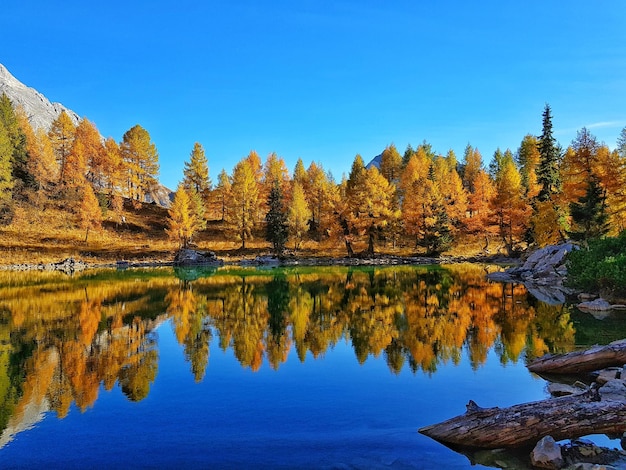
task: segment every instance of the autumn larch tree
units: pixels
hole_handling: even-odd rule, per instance
[[[288,236],[287,216],[284,208],[282,188],[279,181],[275,180],[274,184],[268,196],[268,205],[269,209],[266,215],[266,240],[272,244],[273,251],[276,256],[280,256],[284,251]]]
[[[394,144],[391,144],[385,148],[381,155],[380,168],[380,172],[390,183],[397,184],[399,180],[402,167],[402,157],[399,153]]]
[[[287,219],[288,232],[294,243],[294,251],[299,250],[303,239],[308,230],[308,223],[311,218],[311,212],[308,206],[301,183],[296,180],[293,181],[292,195],[290,203],[288,208]]]
[[[252,230],[256,224],[258,208],[258,196],[259,188],[256,177],[255,171],[248,159],[244,159],[235,166],[233,173],[230,203],[228,211],[228,218],[237,238],[242,243],[241,250],[245,249],[246,240],[253,239]]]
[[[136,125],[124,134],[122,142],[120,146],[122,158],[126,168],[127,185],[128,197],[136,201],[144,201],[145,197],[156,184],[159,169],[157,148],[154,143],[152,143],[148,131],[143,128],[139,125]]]
[[[172,204],[168,212],[169,215],[167,232],[171,239],[177,240],[181,248],[187,248],[194,234],[198,228],[198,222],[196,216],[192,210],[189,195],[182,182],[177,188]]]
[[[41,128],[36,131],[33,129],[23,108],[16,110],[19,125],[26,139],[26,150],[28,154],[27,170],[33,179],[33,187],[39,206],[50,194],[52,184],[58,182],[58,167],[49,137],[45,131]]]
[[[49,135],[57,160],[60,171],[59,172],[59,183],[65,180],[66,160],[72,147],[76,129],[75,125],[69,116],[64,110],[59,115],[52,123],[49,131]]]
[[[507,150],[499,164],[496,175],[496,194],[493,200],[492,205],[500,235],[509,255],[513,253],[517,245],[523,238],[526,229],[528,225],[529,207],[523,198],[523,188],[521,182],[521,176],[515,164],[512,154]]]
[[[222,222],[226,220],[227,216],[227,210],[231,193],[231,181],[229,176],[223,168],[218,177],[218,181],[216,186],[213,191],[213,198],[217,207],[217,210],[220,216]]]
[[[537,170],[541,157],[538,147],[538,140],[534,135],[527,134],[523,139],[517,152],[517,162],[519,166],[522,184],[525,190],[525,196],[529,201],[538,196],[542,186],[538,183],[537,176]]]
[[[79,223],[82,228],[86,230],[84,242],[87,242],[90,231],[91,229],[100,229],[102,221],[102,211],[100,207],[99,202],[90,184],[86,184],[80,188],[81,192],[81,196],[79,206]]]
[[[462,178],[464,186],[469,193],[474,193],[474,182],[479,172],[483,167],[482,156],[477,148],[473,148],[469,143],[465,149],[462,167]]]

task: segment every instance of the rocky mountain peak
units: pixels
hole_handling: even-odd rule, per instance
[[[42,94],[33,88],[28,87],[13,76],[3,64],[0,64],[0,94],[5,93],[15,106],[19,106],[23,107],[34,129],[42,128],[48,130],[53,122],[63,110],[64,110],[76,125],[80,120],[78,114],[59,103],[51,102]]]

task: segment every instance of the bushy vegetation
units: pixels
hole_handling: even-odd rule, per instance
[[[571,287],[587,291],[600,292],[622,298],[626,297],[626,230],[617,237],[611,237],[589,241],[588,247],[572,252],[568,257],[568,282]]]

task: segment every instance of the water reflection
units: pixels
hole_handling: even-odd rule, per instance
[[[413,372],[435,373],[440,364],[458,363],[465,349],[475,369],[485,363],[489,350],[495,350],[501,362],[518,361],[523,353],[530,356],[573,349],[575,333],[568,308],[544,305],[529,297],[523,287],[486,282],[485,268],[473,265],[455,265],[434,268],[412,267],[371,269],[339,268],[256,270],[183,271],[157,270],[89,273],[73,279],[57,273],[2,273],[0,279],[0,446],[48,409],[62,419],[73,403],[83,411],[94,404],[101,384],[107,391],[118,385],[129,400],[137,401],[146,398],[158,372],[155,326],[169,319],[196,381],[202,381],[209,364],[209,345],[214,340],[222,350],[231,349],[241,366],[256,371],[265,364],[277,370],[292,352],[302,361],[322,355],[340,341],[349,341],[359,364],[382,355],[393,374],[408,368]]]

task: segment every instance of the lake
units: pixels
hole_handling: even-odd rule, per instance
[[[626,337],[620,320],[597,320],[565,306],[547,306],[528,295],[523,287],[490,282],[484,276],[495,267],[462,264],[445,266],[365,268],[336,267],[256,269],[234,268],[183,270],[169,268],[87,271],[70,277],[62,273],[0,272],[0,468],[298,468],[451,469],[482,468],[480,455],[464,456],[419,434],[416,429],[463,413],[470,398],[483,407],[502,406],[546,398],[545,381],[527,371],[524,359],[550,352],[567,352],[577,346]]]

